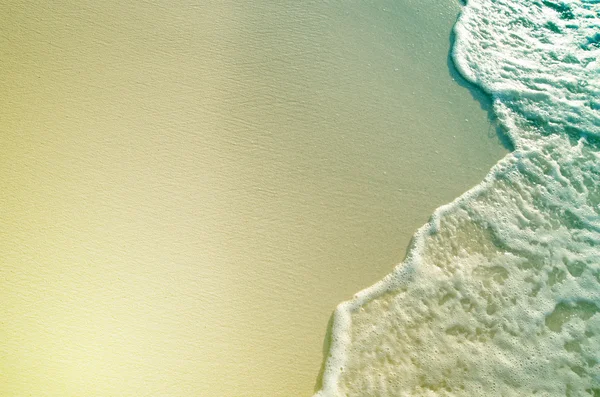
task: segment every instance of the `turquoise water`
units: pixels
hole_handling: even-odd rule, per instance
[[[482,183],[447,206],[441,207],[417,233],[407,259],[386,278],[338,307],[334,321],[332,344],[320,396],[346,395],[409,396],[524,396],[600,396],[600,3],[596,0],[579,1],[471,0],[465,7],[454,29],[456,37],[452,58],[463,76],[486,91],[494,99],[493,111],[516,149],[498,163]]]

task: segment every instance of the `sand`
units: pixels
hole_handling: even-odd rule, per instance
[[[59,396],[311,396],[317,382],[328,320],[336,304],[384,276],[402,257],[412,234],[438,206],[448,202],[481,180],[491,166],[506,153],[476,96],[454,79],[448,64],[450,31],[459,10],[458,2],[404,1],[367,2],[211,2],[94,2],[12,3],[0,5],[5,20],[0,37],[0,92],[0,302],[0,394],[4,396],[40,395]]]

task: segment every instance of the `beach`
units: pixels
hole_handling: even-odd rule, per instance
[[[8,17],[0,37],[1,60],[0,155],[0,395],[109,396],[311,396],[317,387],[329,319],[337,304],[384,277],[403,259],[411,237],[439,206],[450,202],[481,181],[492,166],[508,152],[490,119],[490,100],[456,74],[449,58],[451,30],[460,9],[459,2],[412,1],[279,3],[193,2],[57,2],[41,5],[31,1],[0,5],[0,12]]]

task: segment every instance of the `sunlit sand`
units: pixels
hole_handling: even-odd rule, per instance
[[[447,203],[481,180],[491,166],[506,152],[475,93],[456,80],[448,61],[450,32],[460,6],[453,1],[346,3],[201,2],[202,6],[169,2],[64,2],[3,4],[0,11],[5,17],[0,38],[2,78],[0,116],[0,394],[4,396],[42,395],[85,396],[311,396],[318,378],[328,320],[336,304],[383,277],[402,259],[411,236],[437,206]]]

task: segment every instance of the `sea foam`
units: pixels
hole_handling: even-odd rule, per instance
[[[418,231],[405,261],[384,279],[338,307],[334,316],[331,347],[319,396],[526,396],[600,396],[600,2],[596,0],[566,1],[494,0],[469,0],[455,26],[456,40],[452,56],[461,74],[493,96],[495,114],[516,148],[494,167],[483,182],[453,202],[438,209],[427,224]]]

